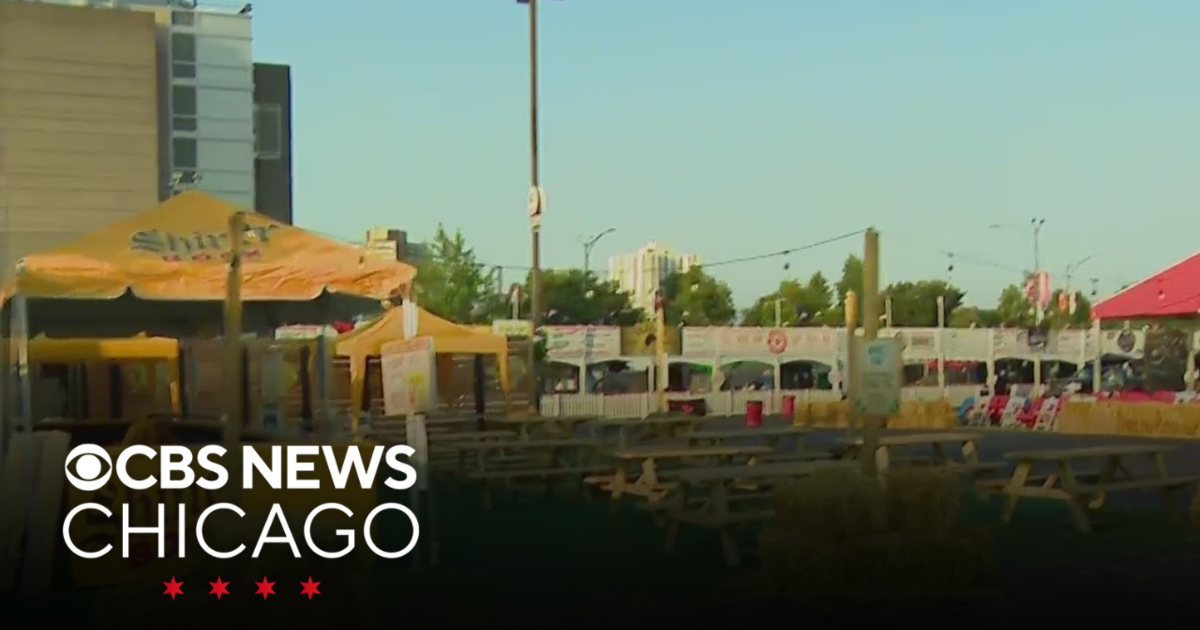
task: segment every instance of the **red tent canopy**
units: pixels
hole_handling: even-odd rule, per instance
[[[1092,316],[1102,319],[1130,319],[1152,317],[1183,316],[1194,316],[1200,313],[1200,252],[1152,276],[1117,293],[1092,307]]]

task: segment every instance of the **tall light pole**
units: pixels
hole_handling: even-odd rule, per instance
[[[1040,325],[1044,317],[1044,310],[1041,301],[1041,288],[1040,241],[1040,232],[1045,223],[1045,218],[1031,218],[1034,273],[1035,282],[1038,289],[1038,295],[1035,301],[1035,323]]]
[[[1046,222],[1045,218],[1033,218],[1030,222],[1032,238],[1033,268],[1032,271],[1035,282],[1037,282],[1041,271],[1040,256],[1040,233]],[[1035,300],[1035,317],[1036,323],[1040,324],[1043,320],[1044,314],[1041,304]],[[1001,229],[1013,227],[1008,225],[998,224],[994,224],[990,226],[993,229]]]
[[[1031,220],[1032,236],[1034,274],[1041,272],[1040,257],[1040,233],[1045,223],[1045,218],[1035,218]]]
[[[529,392],[530,396],[529,405],[535,410],[540,408],[538,381],[536,369],[536,336],[540,328],[542,316],[542,295],[540,259],[540,226],[545,197],[540,187],[538,150],[539,142],[538,103],[537,0],[516,0],[521,4],[527,4],[528,16],[530,94],[529,108],[530,120],[530,151],[531,183],[529,198],[529,211],[531,223],[531,291],[531,326],[534,337],[530,340],[528,357],[530,376]]]
[[[615,228],[607,228],[590,237],[583,240],[583,252],[584,256],[583,263],[583,268],[585,275],[590,273],[590,255],[596,244],[601,238],[615,231]]]

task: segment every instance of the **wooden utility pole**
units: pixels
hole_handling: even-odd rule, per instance
[[[878,338],[880,301],[879,297],[879,233],[873,228],[869,228],[865,234],[864,240],[863,309],[864,343],[869,343]],[[875,455],[885,419],[874,415],[864,417],[862,458],[864,474],[875,475],[877,471]]]
[[[242,416],[244,387],[241,338],[242,334],[242,255],[245,221],[243,213],[239,212],[231,216],[228,223],[228,233],[230,245],[226,293],[224,307],[224,372],[225,390],[223,414],[225,418],[224,436],[227,447],[235,447],[241,440],[245,420]]]
[[[858,373],[857,362],[857,310],[858,303],[856,293],[851,289],[845,294],[844,303],[847,340],[846,345],[846,358],[844,368],[845,373],[841,375],[842,388],[848,405],[847,426],[847,440],[852,442],[855,438],[855,434],[858,417],[855,401],[858,387],[856,382]]]

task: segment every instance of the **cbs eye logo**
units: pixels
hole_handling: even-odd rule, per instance
[[[72,449],[67,456],[65,466],[65,475],[70,484],[77,489],[89,492],[98,490],[107,484],[113,473],[113,463],[106,450],[96,444],[82,444]]]

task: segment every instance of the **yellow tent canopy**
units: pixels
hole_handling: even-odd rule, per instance
[[[361,409],[367,357],[379,356],[384,343],[407,338],[403,308],[390,308],[378,319],[370,324],[338,337],[336,341],[336,355],[350,357],[351,399],[353,416]],[[498,360],[502,390],[508,391],[508,372],[507,367],[508,343],[505,337],[448,321],[417,307],[417,328],[414,336],[433,337],[435,352],[440,355],[471,354],[495,355]],[[438,359],[438,380],[440,384],[448,384],[452,363],[448,360]]]
[[[175,339],[150,337],[138,337],[123,339],[51,339],[43,337],[37,337],[29,340],[29,357],[31,362],[50,363],[72,363],[92,361],[149,360],[175,361],[179,353],[179,342]],[[11,346],[12,340],[6,342]],[[172,369],[176,368],[172,362]]]
[[[18,278],[2,292],[4,301],[16,294],[29,298],[30,324],[36,330],[48,330],[57,336],[103,335],[116,337],[138,332],[192,332],[204,322],[219,322],[226,292],[229,218],[242,209],[197,190],[176,196],[155,208],[53,249],[25,257],[18,264]],[[416,269],[399,262],[370,257],[360,248],[278,222],[264,215],[246,212],[242,267],[242,292],[248,329],[294,323],[321,323],[378,309],[379,300],[408,295]],[[80,301],[87,300],[87,317],[79,317]]]

